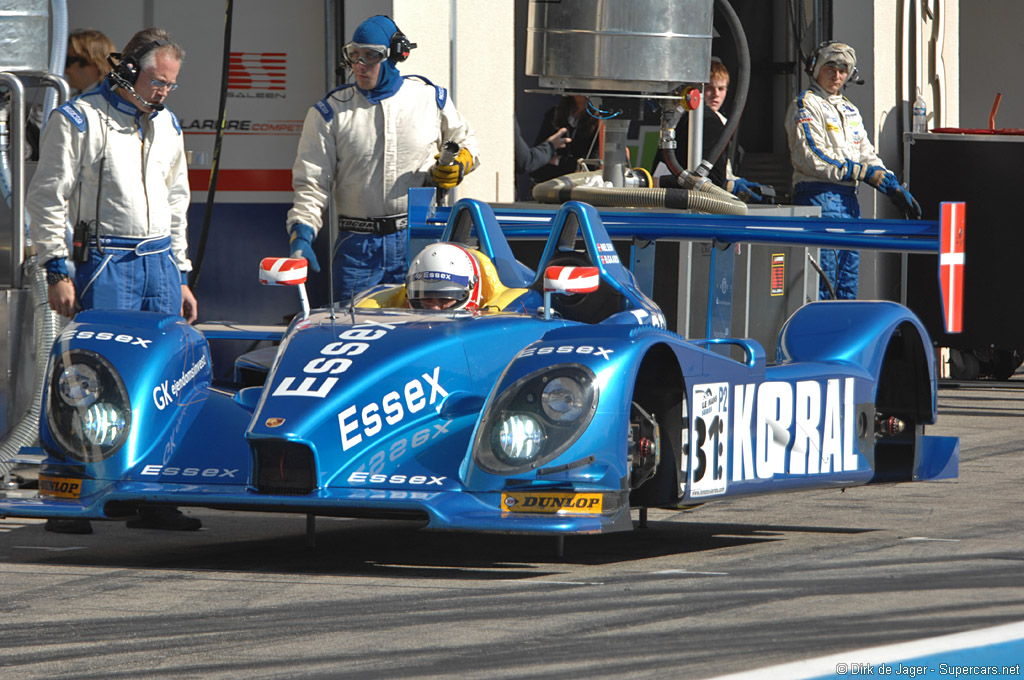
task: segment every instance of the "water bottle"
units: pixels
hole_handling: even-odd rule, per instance
[[[927,132],[927,109],[925,101],[920,91],[918,92],[912,108],[912,122],[913,132],[918,133],[922,133]]]

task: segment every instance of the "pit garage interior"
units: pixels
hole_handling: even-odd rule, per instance
[[[721,59],[733,76],[725,114],[738,120],[731,146],[739,175],[776,187],[779,205],[750,210],[799,220],[808,213],[788,205],[790,168],[783,118],[788,103],[808,84],[803,62],[820,42],[836,38],[856,47],[861,84],[850,85],[845,94],[860,108],[880,156],[919,198],[926,220],[936,220],[939,201],[967,202],[965,332],[944,334],[937,293],[937,256],[864,250],[861,261],[860,298],[903,301],[923,319],[938,347],[951,348],[945,373],[964,378],[1010,377],[1024,355],[1024,323],[1001,303],[1020,287],[1017,259],[1024,246],[1013,224],[1012,187],[1024,124],[1024,99],[1003,76],[1004,66],[1024,60],[1024,45],[1016,35],[1024,7],[1012,0],[657,0],[612,14],[613,26],[596,14],[604,4],[585,0],[475,2],[471,0],[294,0],[286,23],[276,0],[73,0],[8,0],[0,4],[0,88],[6,112],[2,128],[5,202],[0,212],[0,434],[5,440],[0,462],[18,449],[11,432],[33,417],[47,344],[61,323],[41,306],[22,232],[23,191],[34,171],[33,160],[17,161],[27,146],[21,116],[52,107],[60,97],[64,35],[77,28],[100,28],[120,47],[142,26],[163,26],[188,51],[170,107],[181,121],[191,165],[190,245],[193,262],[202,265],[194,284],[202,320],[278,323],[295,309],[291,291],[261,289],[255,276],[258,259],[286,250],[285,217],[291,198],[290,170],[305,111],[346,76],[336,71],[340,49],[362,18],[388,13],[417,46],[401,72],[423,75],[444,88],[477,131],[483,162],[451,196],[517,206],[513,118],[532,143],[546,111],[581,82],[617,78],[620,96],[640,55],[626,52],[600,64],[562,63],[575,76],[565,83],[548,74],[534,41],[541,11],[564,4],[582,25],[621,31],[630,21],[655,23],[707,15],[711,25],[695,25],[697,51],[676,54],[674,42],[653,40],[652,72],[693,74],[662,89],[700,84],[711,54]],[[649,244],[617,242],[621,254],[636,262],[673,330],[689,338],[730,335],[756,338],[773,359],[775,334],[788,314],[815,297],[818,279],[806,263],[816,249],[672,239]],[[630,163],[647,164],[657,151],[657,123],[639,103],[622,132]],[[898,219],[885,197],[867,189],[859,194],[864,218]],[[928,133],[911,132],[911,104],[919,90],[928,106]],[[326,276],[309,280],[313,304],[326,302]],[[534,242],[513,242],[520,258],[529,265]],[[739,82],[749,81],[743,110],[734,109]],[[217,189],[210,191],[214,154],[219,154]],[[226,94],[222,135],[217,135],[222,89]],[[225,3],[230,10],[230,42],[226,44]],[[638,260],[631,255],[639,246],[654,249]],[[711,291],[721,289],[709,322]],[[728,12],[738,18],[742,35],[729,24]],[[321,262],[328,246],[320,239]]]

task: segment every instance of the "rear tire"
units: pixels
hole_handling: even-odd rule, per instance
[[[980,362],[972,350],[962,350],[950,349],[950,374],[953,379],[966,381],[975,380],[980,376]]]

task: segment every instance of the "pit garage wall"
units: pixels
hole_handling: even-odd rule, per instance
[[[987,128],[989,115],[996,92],[1002,92],[1003,96],[995,121],[996,128],[1011,128],[1024,129],[1024,88],[1013,74],[1024,61],[1024,39],[1021,34],[1021,26],[1024,21],[1024,4],[1017,0],[963,0],[961,8],[959,30],[962,44],[971,46],[960,54],[960,71],[964,77],[959,81],[960,107],[960,126],[974,128]]]

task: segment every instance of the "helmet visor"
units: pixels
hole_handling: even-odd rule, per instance
[[[442,271],[423,271],[410,274],[410,279],[407,283],[407,296],[409,300],[434,299],[455,300],[460,304],[468,298],[472,289],[472,284],[469,277]]]

